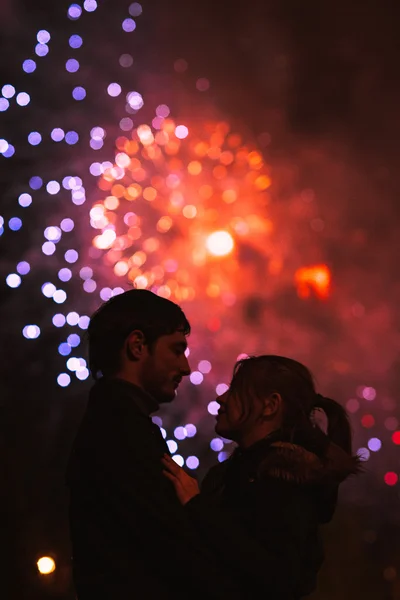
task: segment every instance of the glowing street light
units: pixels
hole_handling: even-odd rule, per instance
[[[48,575],[55,571],[56,565],[55,566],[55,562],[52,557],[44,556],[46,557],[41,557],[37,562],[37,564],[38,570],[41,575]]]

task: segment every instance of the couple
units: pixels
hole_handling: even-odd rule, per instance
[[[309,369],[292,359],[275,356],[257,356],[237,362],[229,389],[217,399],[220,406],[215,432],[236,442],[237,448],[228,460],[211,469],[201,486],[172,460],[160,430],[150,419],[161,403],[172,402],[181,379],[191,372],[185,353],[190,325],[179,306],[146,290],[132,290],[111,299],[94,314],[89,325],[89,363],[95,383],[71,453],[67,477],[70,494],[70,527],[73,552],[73,573],[78,600],[227,599],[299,600],[313,591],[323,558],[318,526],[331,520],[336,505],[338,485],[349,475],[358,471],[357,460],[351,454],[351,429],[344,409],[336,402],[316,394]],[[327,436],[314,422],[315,409],[323,409],[328,421]]]

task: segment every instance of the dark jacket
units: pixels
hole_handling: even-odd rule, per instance
[[[203,483],[201,494],[193,499],[185,506],[203,542],[208,543],[210,551],[219,557],[219,567],[229,573],[235,585],[237,597],[247,600],[258,598],[269,600],[297,600],[310,594],[315,588],[317,574],[323,562],[323,550],[319,535],[319,526],[332,518],[336,506],[338,486],[341,481],[358,469],[357,459],[352,458],[336,446],[332,445],[324,434],[317,429],[298,436],[293,444],[279,431],[244,451],[236,450],[230,459],[210,470]]]
[[[186,512],[177,499],[171,482],[162,475],[161,457],[169,451],[159,429],[151,420],[149,413],[157,407],[152,399],[137,387],[118,380],[101,381],[92,388],[86,412],[75,441],[68,466],[67,481],[70,491],[70,528],[73,553],[73,577],[79,600],[126,600],[137,597],[142,600],[188,598],[202,598],[208,590],[211,598],[229,597],[230,583],[221,581],[215,564],[201,547],[200,541],[196,539]]]

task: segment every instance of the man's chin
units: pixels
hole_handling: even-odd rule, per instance
[[[160,405],[164,404],[168,404],[174,401],[175,399],[175,394],[173,397],[169,396],[162,396],[162,397],[157,399],[157,400]]]
[[[174,391],[162,391],[164,392],[160,392],[157,398],[158,403],[161,404],[166,404],[170,403],[174,401],[176,397],[176,392]]]

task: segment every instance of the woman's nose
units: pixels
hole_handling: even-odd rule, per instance
[[[228,391],[225,392],[216,398],[216,402],[221,405],[225,404],[227,399],[228,393]]]

